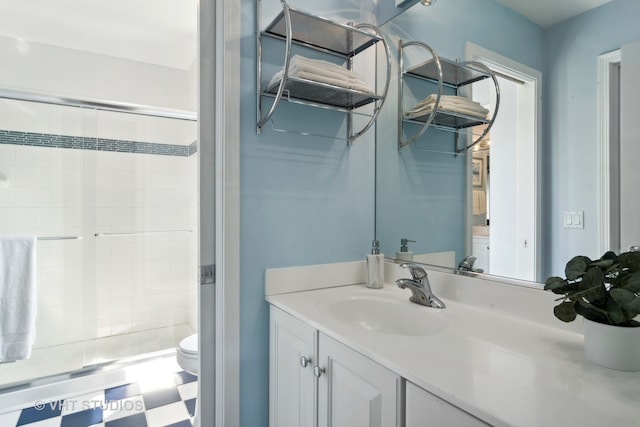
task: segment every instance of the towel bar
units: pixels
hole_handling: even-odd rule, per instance
[[[96,233],[94,237],[107,237],[128,236],[143,235],[158,234],[165,233],[184,232],[191,233],[194,231],[185,229],[183,230],[171,230],[151,231],[139,232],[117,233]]]

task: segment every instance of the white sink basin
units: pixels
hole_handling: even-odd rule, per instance
[[[403,301],[373,296],[357,296],[342,300],[334,301],[324,305],[323,309],[342,322],[357,326],[367,331],[376,333],[409,336],[421,336],[437,334],[443,331],[449,326],[449,322],[441,316],[440,310],[411,303],[407,300]]]

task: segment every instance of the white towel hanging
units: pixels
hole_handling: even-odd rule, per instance
[[[36,236],[0,236],[0,362],[7,362],[26,359],[30,357],[32,348],[35,338],[35,324],[37,304],[36,294],[37,290],[36,281]]]

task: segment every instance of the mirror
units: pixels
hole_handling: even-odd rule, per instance
[[[416,241],[408,246],[414,261],[454,268],[466,255],[475,254],[481,264],[482,244],[493,254],[500,253],[507,266],[501,270],[487,269],[489,274],[521,280],[543,282],[549,275],[562,275],[566,261],[578,254],[599,258],[603,249],[618,249],[602,241],[597,189],[599,185],[598,94],[598,57],[640,37],[640,31],[632,17],[640,14],[640,5],[630,0],[600,1],[601,5],[558,23],[539,25],[503,5],[509,1],[446,0],[427,8],[418,3],[381,27],[391,46],[393,61],[391,91],[378,120],[376,139],[376,236],[386,257],[395,258],[403,238]],[[455,144],[464,144],[467,138],[430,127],[416,142],[398,151],[398,91],[402,89],[398,69],[398,47],[400,40],[426,42],[442,57],[453,60],[479,59],[486,53],[539,73],[538,92],[534,92],[533,103],[538,106],[538,124],[529,123],[528,135],[537,137],[537,145],[529,148],[527,167],[501,158],[506,154],[497,149],[500,134],[506,132],[497,128],[500,118],[508,124],[517,122],[518,103],[513,96],[529,83],[500,75],[501,103],[497,121],[489,136],[488,149],[454,155]],[[521,182],[523,169],[528,169],[531,193],[510,189],[510,203],[494,203],[499,187]],[[431,58],[427,51],[405,49],[403,55],[405,68]],[[499,228],[500,223],[514,246],[498,246],[486,243]],[[581,228],[567,228],[564,220],[565,212],[580,212]],[[527,250],[533,254],[533,264],[521,269],[522,259],[517,253]],[[464,94],[477,99],[486,95],[488,89],[475,86]],[[532,205],[519,209],[519,196],[529,194]],[[532,228],[521,233],[518,225],[527,215]],[[428,89],[404,86],[404,92],[427,94]],[[406,134],[417,131],[405,123],[402,130]],[[498,64],[498,71],[510,70]],[[514,150],[517,144],[504,144]],[[485,97],[480,103],[489,106]]]

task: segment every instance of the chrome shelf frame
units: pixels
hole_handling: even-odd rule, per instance
[[[430,126],[436,127],[449,128],[454,130],[458,130],[476,126],[484,125],[489,123],[489,119],[481,119],[475,116],[473,116],[450,112],[442,110],[437,110]],[[428,118],[433,112],[426,115],[410,118],[405,118],[402,120],[406,123],[424,124]]]
[[[472,67],[467,66],[461,63],[444,58],[439,58],[440,65],[442,70],[443,85],[456,89],[490,77],[486,72],[477,70]],[[406,70],[405,73],[418,78],[422,78],[434,82],[438,82],[438,70],[434,60],[428,60]]]
[[[342,24],[290,6],[285,0],[281,0],[282,10],[263,32],[261,28],[261,0],[257,0],[256,26],[257,60],[256,102],[257,122],[256,130],[259,135],[264,125],[269,122],[282,100],[317,107],[347,112],[347,140],[349,145],[371,128],[378,116],[387,96],[390,81],[391,63],[389,46],[377,27],[369,24]],[[368,93],[298,78],[289,75],[292,47],[293,43],[322,52],[338,56],[347,60],[347,70],[352,68],[352,57],[375,45],[379,42],[382,43],[386,59],[386,79],[382,95]],[[285,41],[285,54],[282,79],[263,90],[262,81],[262,36],[271,37]],[[356,132],[353,131],[353,110],[374,103],[369,122]],[[263,97],[273,97],[274,101],[267,112],[263,115],[262,102]],[[318,136],[307,132],[290,132],[293,133]],[[376,64],[375,80],[377,87],[378,73]],[[375,62],[378,63],[378,54],[376,49]],[[331,136],[325,136],[331,139],[342,139]],[[281,133],[287,131],[280,128]]]
[[[459,62],[439,57],[429,46],[421,42],[404,42],[400,39],[399,50],[399,89],[398,144],[399,150],[417,140],[426,130],[430,126],[434,128],[459,133],[465,133],[471,137],[472,142],[462,148],[458,148],[458,137],[455,142],[455,153],[462,153],[474,147],[486,137],[494,123],[500,106],[500,90],[496,74],[484,64],[476,61]],[[438,110],[443,86],[454,88],[457,92],[461,87],[466,86],[491,77],[494,85],[496,98],[495,107],[491,118],[487,119],[442,110]],[[421,79],[438,84],[437,98],[431,113],[418,117],[408,119],[404,117],[403,97],[405,76]],[[415,45],[420,46],[430,51],[432,58],[404,71],[403,56],[404,48]],[[412,123],[422,126],[415,135],[403,141],[404,123]],[[474,134],[467,132],[468,127],[486,125],[482,133],[473,140]]]
[[[484,64],[477,61],[466,61],[461,63],[462,66],[467,67],[475,67],[479,68],[489,75],[493,81],[495,90],[496,102],[492,117],[487,124],[482,134],[475,140],[471,144],[467,145],[463,148],[455,150],[459,153],[466,151],[474,147],[484,139],[495,122],[499,110],[500,102],[500,89],[496,74],[488,67]]]
[[[376,43],[384,38],[379,35],[373,35],[357,27],[350,25],[339,23],[288,5],[283,1],[283,9],[273,21],[265,28],[264,33],[285,40],[289,35],[294,43],[348,57],[354,56]],[[316,31],[318,26],[322,28],[321,32]],[[287,23],[287,13],[289,17],[289,21],[292,25]]]

